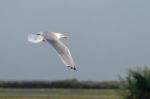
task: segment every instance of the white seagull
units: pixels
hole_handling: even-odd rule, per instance
[[[49,43],[53,46],[61,59],[64,64],[68,67],[70,67],[70,69],[76,70],[75,64],[70,52],[68,48],[62,43],[61,38],[66,38],[66,36],[60,33],[52,32],[48,33],[50,32],[38,32],[38,34],[28,34],[28,41],[32,43],[38,43],[47,41]]]

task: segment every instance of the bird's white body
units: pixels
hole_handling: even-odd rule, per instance
[[[74,70],[76,70],[75,64],[70,52],[68,48],[62,43],[61,38],[65,38],[66,36],[60,33],[52,32],[51,33],[45,32],[39,32],[39,33],[35,35],[33,34],[29,34],[28,37],[28,41],[32,42],[33,43],[39,43],[43,41],[46,41],[50,43],[55,49],[61,59],[65,65],[69,67]]]

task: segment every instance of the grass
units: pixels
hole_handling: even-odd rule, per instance
[[[94,98],[88,97],[90,98],[86,97],[12,97],[7,96],[3,97],[0,97],[0,99],[120,99],[122,98],[112,97],[100,97]]]
[[[122,99],[118,97],[99,97],[95,98],[91,97],[24,97],[26,96],[22,97],[24,96],[20,97],[22,96],[16,96],[14,97],[10,96],[12,97],[8,96],[3,97],[5,96],[1,97],[0,98],[1,99]]]
[[[24,93],[28,94],[28,93],[32,94],[36,93],[39,94],[37,93],[43,94],[41,93],[48,94],[57,94],[55,93],[60,94],[66,94],[64,95],[71,94],[80,94],[84,95],[82,94],[95,95],[117,95],[119,91],[120,90],[107,90],[93,89],[0,89],[0,93],[5,93],[3,94],[8,93],[12,93],[17,94],[15,93],[20,94]]]
[[[89,89],[90,90],[82,89],[81,90],[77,89],[73,90],[75,89],[0,89],[0,94],[6,94],[6,96],[0,96],[0,99],[121,99],[119,95],[119,90],[105,90]],[[49,96],[21,96],[18,94],[46,94]],[[17,94],[17,96],[7,96],[7,94]]]

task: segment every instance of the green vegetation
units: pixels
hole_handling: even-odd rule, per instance
[[[42,93],[47,94],[57,94],[55,93],[68,95],[75,94],[80,94],[85,95],[83,94],[87,95],[85,94],[92,95],[118,95],[119,90],[106,90],[92,89],[0,89],[0,93],[12,93],[16,94],[14,93],[20,94],[24,93],[26,94],[30,93],[31,94],[35,94],[33,93],[40,94]]]
[[[0,88],[57,88],[61,89],[59,88],[74,89],[120,89],[120,87],[121,83],[116,81],[105,82],[101,82],[87,81],[79,81],[75,79],[71,79],[73,80],[68,80],[52,81],[0,81]]]
[[[120,99],[120,95],[118,93],[119,90],[107,90],[91,89],[0,89],[0,94],[6,94],[7,95],[6,96],[0,96],[0,99]],[[45,94],[49,96],[29,96],[27,94]],[[18,96],[11,96],[7,96],[8,93],[14,94],[18,94]],[[22,94],[26,94],[27,96],[19,96],[20,95]]]
[[[102,98],[98,97],[94,98],[88,97],[79,97],[81,96],[77,97],[67,97],[69,96],[65,97],[67,96],[55,97],[19,97],[15,96],[17,97],[11,97],[7,96],[5,97],[0,97],[0,99],[119,99],[121,98],[113,97],[100,97]]]
[[[119,92],[121,87],[121,83],[116,81],[103,82],[87,81],[79,81],[76,79],[72,79],[70,80],[66,80],[48,81],[0,81],[0,99],[120,99]]]
[[[150,99],[150,69],[147,67],[143,68],[145,69],[139,68],[138,68],[135,70],[130,69],[128,72],[128,76],[123,80],[122,81],[124,82],[123,87],[124,89],[122,94],[124,98],[125,99]]]
[[[67,80],[47,81],[0,81],[0,99],[150,99],[150,69],[147,67],[143,68],[138,68],[134,70],[132,69],[129,70],[127,76],[119,82],[117,81],[102,82],[86,81],[79,81],[76,79]],[[120,96],[122,95],[123,97]]]

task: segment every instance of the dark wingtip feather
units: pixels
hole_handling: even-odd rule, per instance
[[[77,70],[76,67],[66,66],[69,67],[71,67],[69,68],[76,71]]]

